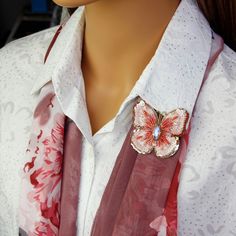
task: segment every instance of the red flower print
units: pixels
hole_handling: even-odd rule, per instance
[[[51,115],[50,109],[49,108],[54,106],[52,102],[55,96],[55,94],[51,92],[52,93],[48,93],[39,103],[35,110],[34,114],[34,118],[36,118],[36,116],[39,120],[39,124],[41,125],[45,125],[49,119]]]
[[[40,222],[36,224],[35,229],[35,233],[30,233],[30,235],[28,236],[37,236],[35,235],[40,236],[57,236],[57,235],[52,229],[50,224],[44,222]]]
[[[59,113],[55,115],[53,120],[54,124],[52,128],[49,132],[50,135],[45,137],[44,132],[40,132],[40,135],[35,135],[31,140],[31,146],[29,150],[32,150],[33,155],[35,155],[32,159],[32,161],[25,164],[24,170],[27,174],[29,179],[32,186],[32,190],[28,194],[28,200],[35,204],[36,209],[38,209],[40,213],[40,222],[36,223],[37,225],[31,233],[33,235],[56,235],[59,227],[60,213],[60,197],[62,173],[63,150],[64,130],[64,116]]]

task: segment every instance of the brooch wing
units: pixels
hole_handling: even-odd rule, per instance
[[[134,119],[133,123],[134,127],[131,139],[131,144],[136,151],[143,154],[149,153],[153,150],[154,146],[153,137],[152,139],[153,133],[153,128],[155,125],[157,121],[157,116],[155,110],[147,104],[142,100],[140,100],[134,107]]]

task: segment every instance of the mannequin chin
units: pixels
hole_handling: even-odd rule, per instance
[[[53,0],[56,4],[64,7],[70,8],[74,8],[84,5],[88,5],[86,4],[92,3],[100,0]]]

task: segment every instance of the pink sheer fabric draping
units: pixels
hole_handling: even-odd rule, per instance
[[[80,168],[81,156],[81,145],[82,135],[74,122],[65,116],[54,93],[53,85],[49,82],[41,91],[38,104],[35,110],[33,124],[27,153],[27,161],[23,169],[23,180],[20,210],[20,230],[28,235],[51,236],[63,235],[75,236],[77,232],[76,224],[79,201]],[[181,138],[180,149],[172,158],[166,159],[157,158],[154,153],[148,154],[139,154],[131,147],[131,134],[133,127],[132,124],[124,142],[105,190],[95,218],[91,233],[92,236],[126,236],[177,235],[178,214],[177,209],[177,194],[182,164],[185,159],[191,125],[186,132],[185,136]],[[203,82],[205,81],[212,65],[224,46],[220,36],[214,35],[212,50]]]

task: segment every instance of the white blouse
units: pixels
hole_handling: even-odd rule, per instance
[[[132,110],[135,99],[138,95],[158,111],[170,111],[178,107],[182,107],[188,110],[191,115],[208,60],[211,47],[212,35],[210,27],[198,8],[194,0],[182,0],[169,24],[155,53],[128,96],[123,102],[115,117],[101,128],[96,134],[92,136],[90,123],[86,104],[84,84],[80,63],[83,38],[84,14],[84,8],[80,8],[75,12],[64,26],[44,66],[43,58],[56,29],[55,27],[16,41],[1,49],[0,54],[0,148],[0,236],[18,236],[18,219],[19,193],[21,189],[21,178],[19,174],[23,164],[32,121],[32,114],[37,103],[39,91],[48,81],[52,81],[56,95],[65,114],[74,121],[83,134],[82,163],[82,169],[78,218],[78,236],[85,236],[89,235],[95,215],[118,154],[132,122]],[[213,66],[208,78],[202,89],[196,104],[195,116],[193,118],[188,151],[181,177],[178,199],[178,228],[180,236],[201,235],[236,235],[236,84],[236,54],[226,46]]]

